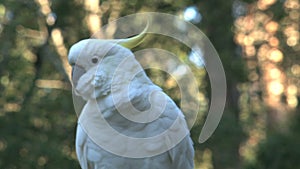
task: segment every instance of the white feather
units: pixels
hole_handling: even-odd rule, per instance
[[[77,61],[76,65],[81,65],[87,72],[80,78],[76,87],[76,93],[88,101],[83,109],[79,118],[76,137],[76,152],[82,169],[145,169],[194,169],[193,161],[194,153],[192,140],[188,134],[181,142],[174,147],[172,145],[172,138],[170,137],[154,143],[149,144],[144,147],[137,147],[137,150],[141,148],[149,152],[157,151],[164,145],[168,146],[169,150],[158,155],[144,158],[129,158],[116,155],[105,150],[99,146],[99,140],[109,142],[120,148],[124,153],[127,151],[136,151],[127,149],[122,150],[122,146],[117,145],[119,140],[114,140],[107,132],[105,128],[101,128],[101,121],[99,118],[102,114],[106,121],[116,130],[121,133],[130,137],[146,138],[155,136],[170,128],[177,118],[178,120],[178,126],[169,131],[174,135],[182,129],[188,131],[184,116],[180,110],[175,104],[159,87],[152,83],[134,57],[130,50],[114,44],[104,43],[100,41],[90,40],[85,40],[73,46],[69,62]],[[151,108],[151,100],[149,98],[153,92],[159,92],[159,97],[166,100],[166,106],[159,118],[149,123],[139,123],[133,122],[127,119],[117,111],[115,105],[122,106],[126,111],[127,115],[135,116],[134,112],[129,109],[129,105],[133,105],[138,111],[145,111]],[[94,65],[90,63],[90,59],[96,55],[100,57],[101,63]],[[152,105],[160,105],[157,97]],[[120,64],[125,64],[125,67],[118,69]],[[136,75],[132,79],[132,74]],[[138,69],[139,73],[135,74]],[[98,101],[94,101],[95,97]],[[153,117],[149,114],[149,118]],[[112,95],[113,90],[114,98]],[[157,106],[157,109],[161,108]]]

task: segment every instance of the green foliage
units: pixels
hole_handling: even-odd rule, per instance
[[[300,168],[299,155],[300,157],[300,136],[299,132],[300,126],[300,121],[299,114],[296,114],[296,118],[291,121],[289,130],[282,132],[275,132],[269,135],[266,140],[263,141],[259,146],[258,152],[255,161],[246,168],[251,169],[291,169]]]

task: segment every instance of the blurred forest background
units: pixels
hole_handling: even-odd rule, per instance
[[[206,34],[218,52],[223,63],[227,79],[228,95],[225,111],[221,122],[213,136],[206,142],[202,144],[196,143],[206,115],[201,116],[194,126],[191,132],[195,143],[196,154],[195,163],[199,169],[293,169],[300,168],[300,111],[299,107],[300,85],[300,0],[185,0],[121,0],[0,0],[0,169],[55,169],[66,168],[79,169],[74,147],[75,131],[77,117],[73,109],[71,86],[69,79],[70,68],[66,60],[69,47],[80,39],[88,38],[103,26],[111,21],[123,16],[140,12],[162,12],[176,15],[192,22]],[[207,81],[208,77],[204,69],[196,72],[199,78],[201,107],[200,111],[207,113],[210,87]],[[183,52],[170,42],[166,42],[169,51]],[[167,92],[174,90],[174,86],[166,84],[161,85]],[[159,47],[159,41],[150,41],[153,47]],[[197,15],[188,15],[191,10]],[[155,74],[151,78],[155,80]],[[176,100],[176,96],[171,97]]]

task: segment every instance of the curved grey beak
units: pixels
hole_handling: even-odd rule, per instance
[[[72,67],[72,79],[73,85],[76,89],[76,87],[78,83],[78,81],[83,74],[86,73],[85,69],[79,66],[75,65]]]

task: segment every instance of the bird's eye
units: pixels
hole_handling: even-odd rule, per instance
[[[92,60],[92,63],[96,64],[98,62],[98,58],[94,57],[96,58],[92,58],[91,62]]]

